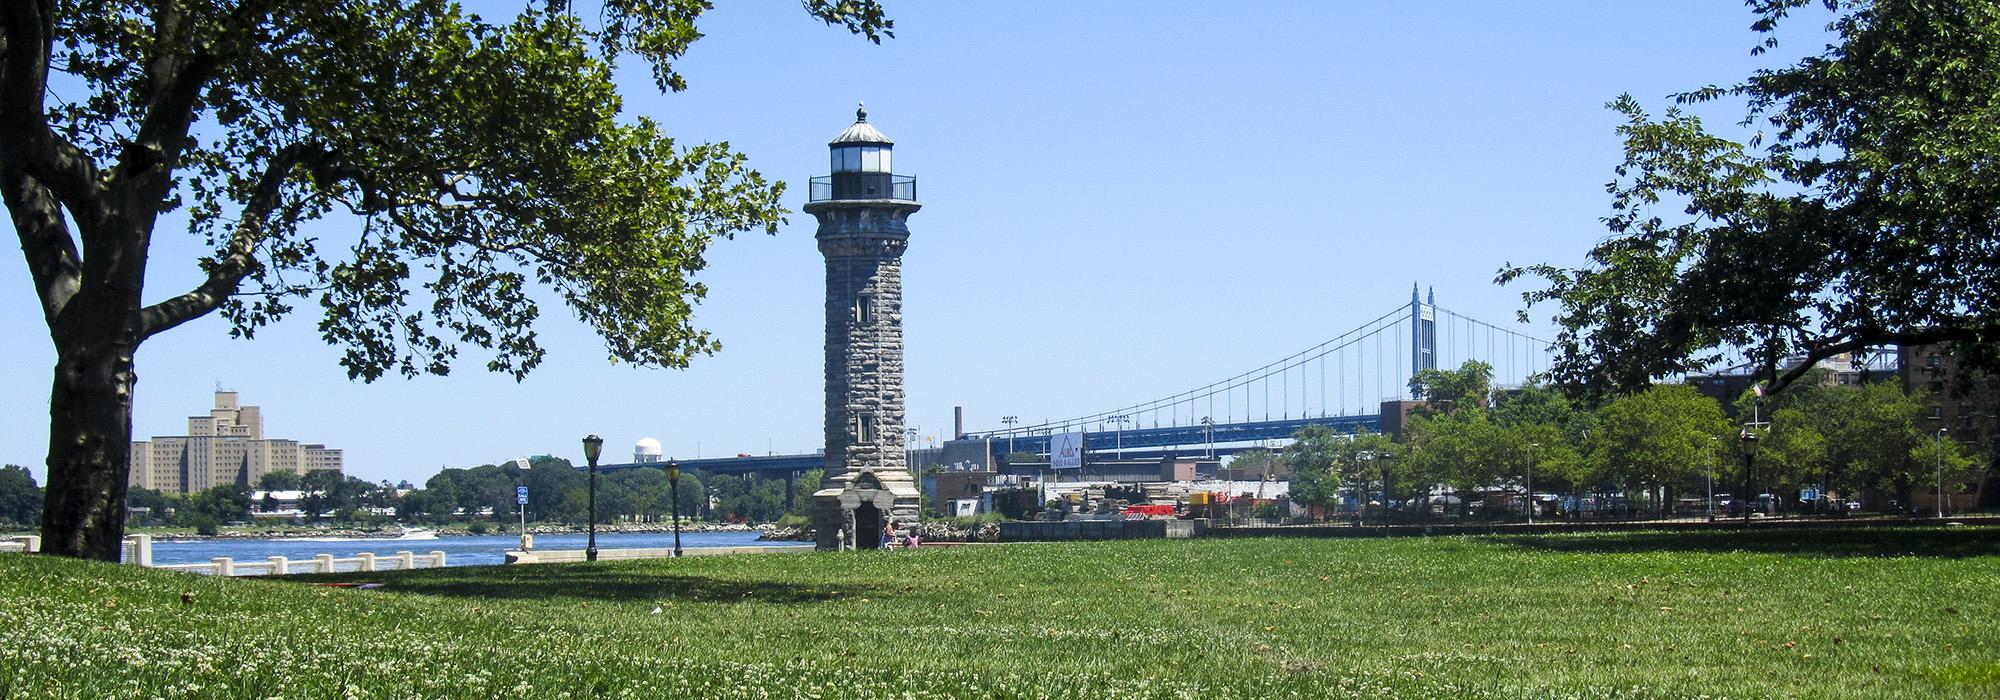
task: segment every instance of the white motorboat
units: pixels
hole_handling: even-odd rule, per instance
[[[402,534],[395,538],[397,540],[435,540],[438,536],[436,531],[423,528],[407,528],[402,528]]]

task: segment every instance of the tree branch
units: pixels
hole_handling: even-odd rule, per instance
[[[259,265],[254,256],[254,248],[265,232],[268,219],[281,203],[284,183],[294,168],[312,157],[326,155],[321,151],[299,143],[279,150],[269,161],[243,211],[222,256],[210,267],[207,278],[193,290],[141,309],[139,331],[141,340],[213,311],[235,292],[243,279]]]
[[[58,315],[80,287],[79,254],[55,199],[48,189],[16,167],[0,165],[0,196],[4,199],[21,244],[47,322],[52,328]]]
[[[1877,332],[1863,331],[1846,341],[1822,346],[1808,350],[1803,360],[1777,377],[1772,386],[1771,394],[1781,391],[1809,372],[1817,362],[1837,355],[1886,344],[1907,345],[1925,345],[1946,342],[1983,342],[2000,335],[2000,325],[1987,325],[1979,327],[1936,327],[1904,332]]]
[[[250,0],[232,11],[212,45],[203,47],[188,46],[188,53],[178,53],[171,48],[181,45],[193,33],[183,25],[183,18],[172,3],[163,3],[154,16],[156,46],[162,47],[147,65],[148,102],[134,139],[120,156],[114,176],[122,182],[135,183],[146,198],[163,197],[170,182],[170,169],[156,169],[160,164],[176,165],[195,117],[199,94],[214,76],[223,60],[238,53],[251,28],[264,20],[273,6],[269,0]]]
[[[19,169],[19,173],[37,181],[79,220],[99,219],[104,211],[103,192],[95,162],[77,146],[55,133],[48,123],[44,99],[53,38],[54,8],[48,0],[22,0],[0,3],[0,161]]]
[[[187,40],[187,33],[171,3],[163,3],[154,16],[156,53],[146,65],[148,99],[137,133],[120,155],[114,174],[117,184],[137,183],[142,191],[164,187],[171,169],[158,167],[175,163],[195,116],[195,105],[201,89],[214,76],[219,58],[205,46],[184,54],[173,50]]]

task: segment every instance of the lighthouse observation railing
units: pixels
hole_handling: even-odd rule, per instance
[[[915,176],[902,175],[863,173],[854,173],[826,176],[811,177],[809,189],[809,201],[814,202],[838,200],[872,199],[917,200]]]

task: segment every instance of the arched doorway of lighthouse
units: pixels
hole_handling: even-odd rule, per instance
[[[871,503],[863,503],[854,509],[855,537],[855,548],[859,550],[879,549],[885,524],[882,517],[882,511]]]

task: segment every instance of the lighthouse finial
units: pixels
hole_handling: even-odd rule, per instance
[[[867,120],[867,113],[864,102],[857,102],[857,110],[856,115],[857,123],[865,123]]]

